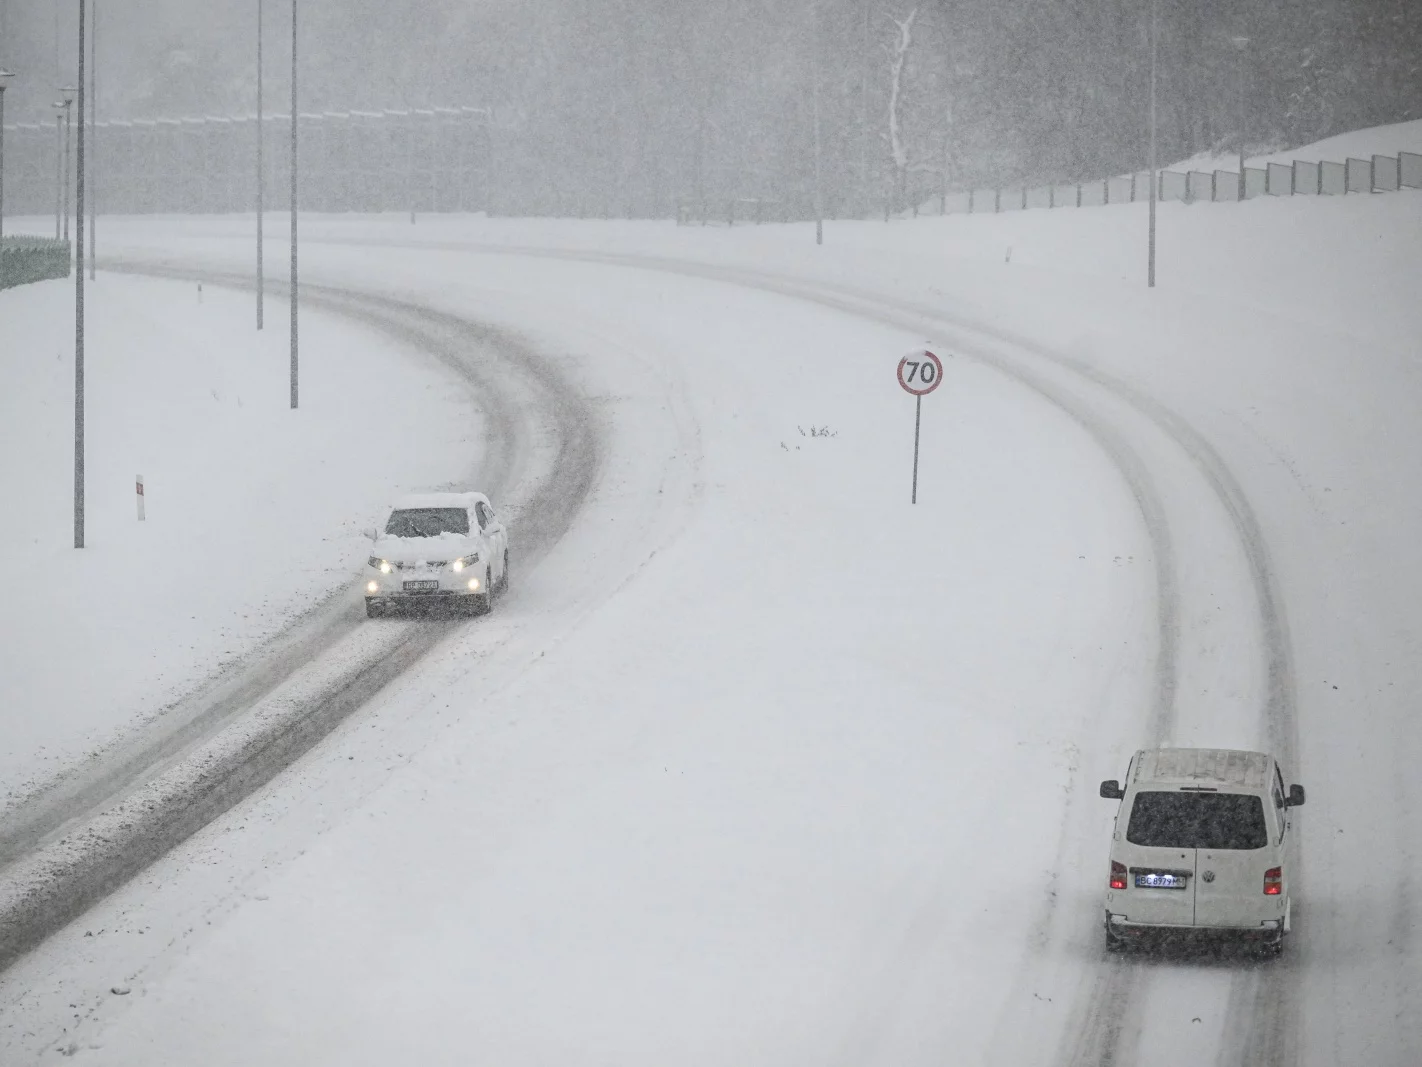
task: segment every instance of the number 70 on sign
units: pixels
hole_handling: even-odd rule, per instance
[[[922,397],[934,391],[941,382],[943,374],[942,362],[937,355],[926,349],[916,349],[902,357],[898,365],[897,378],[902,388],[916,398],[912,494],[911,503],[916,504],[918,462]]]

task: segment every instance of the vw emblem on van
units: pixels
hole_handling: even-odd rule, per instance
[[[1205,870],[1200,877],[1207,883],[1213,882],[1215,878],[1215,873],[1210,870]]]

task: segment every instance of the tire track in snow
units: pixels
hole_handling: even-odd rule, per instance
[[[0,970],[176,845],[275,777],[393,680],[450,636],[451,628],[432,622],[407,625],[351,662],[338,664],[332,683],[293,715],[271,716],[271,723],[249,723],[244,713],[284,682],[301,677],[312,660],[361,628],[349,620],[349,598],[339,593],[317,611],[314,625],[293,642],[264,649],[233,686],[217,688],[211,705],[194,709],[192,718],[148,737],[114,764],[41,797],[2,841],[15,861],[0,872]],[[304,302],[360,321],[439,359],[494,402],[489,411],[493,449],[483,477],[494,492],[522,496],[516,573],[524,573],[568,531],[593,489],[603,454],[599,428],[587,400],[538,353],[513,335],[405,301],[340,288],[304,286]],[[107,263],[106,270],[251,288],[246,275],[189,270],[177,264]],[[222,733],[224,727],[242,727],[229,750],[204,757],[187,773],[182,758]],[[536,421],[556,435],[550,463],[536,457],[539,442],[525,439]],[[181,783],[179,794],[145,795],[144,784],[160,774]],[[498,362],[465,358],[470,347],[483,356],[496,353]],[[533,408],[514,416],[520,404]]]

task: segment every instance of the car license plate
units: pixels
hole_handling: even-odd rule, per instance
[[[439,587],[439,580],[408,580],[403,583],[404,590],[408,592],[422,592],[437,591]]]
[[[1177,873],[1155,872],[1139,872],[1134,875],[1136,888],[1185,889],[1189,875]]]

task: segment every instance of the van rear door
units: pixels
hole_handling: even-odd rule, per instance
[[[1197,857],[1188,825],[1182,827],[1176,790],[1141,790],[1132,797],[1123,841],[1112,851],[1126,867],[1126,891],[1113,894],[1112,909],[1124,914],[1129,922],[1156,925],[1189,926],[1194,923]]]
[[[1199,827],[1197,868],[1196,925],[1212,927],[1257,927],[1263,917],[1277,916],[1277,899],[1264,895],[1265,874],[1278,850],[1269,848],[1270,836],[1263,799],[1256,794],[1221,792],[1210,794]]]

